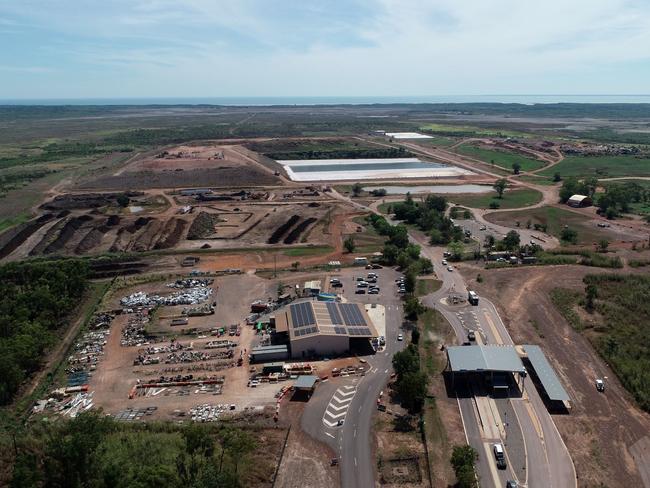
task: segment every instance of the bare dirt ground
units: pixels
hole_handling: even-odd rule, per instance
[[[556,266],[516,269],[486,270],[472,266],[462,266],[462,272],[474,289],[493,300],[497,306],[515,342],[521,344],[540,344],[573,400],[571,412],[567,415],[554,415],[554,420],[568,447],[574,462],[580,486],[643,486],[638,469],[648,464],[648,459],[640,459],[641,452],[637,449],[631,451],[632,445],[650,436],[650,416],[636,407],[633,401],[604,361],[600,358],[586,338],[571,328],[549,299],[549,292],[556,287],[584,290],[583,277],[587,274],[604,272],[604,270],[573,266]],[[593,383],[595,377],[608,377],[608,388],[605,394],[597,393]],[[483,283],[476,283],[475,278],[479,270],[484,279]]]
[[[305,404],[300,402],[284,401],[282,406],[280,420],[291,424],[291,430],[282,461],[276,480],[276,486],[283,488],[314,488],[329,487],[336,488],[340,486],[340,474],[338,466],[334,467],[330,466],[330,459],[337,456],[328,446],[316,441],[301,430],[300,420]]]
[[[214,281],[212,299],[217,301],[216,314],[190,318],[187,326],[170,328],[171,318],[180,316],[182,306],[170,307],[161,307],[151,327],[155,333],[170,334],[177,337],[179,342],[184,344],[193,343],[195,350],[202,350],[206,342],[218,338],[207,335],[211,328],[233,324],[240,324],[242,335],[221,337],[238,343],[233,356],[235,360],[242,354],[245,359],[241,367],[234,366],[219,370],[210,369],[193,371],[195,365],[207,366],[216,365],[219,361],[204,361],[193,363],[139,365],[134,366],[133,362],[142,346],[120,346],[121,330],[132,315],[126,314],[117,316],[112,325],[103,360],[99,365],[89,384],[94,393],[94,403],[109,413],[116,413],[128,407],[137,408],[157,406],[156,418],[171,418],[175,410],[187,411],[193,406],[205,403],[218,404],[235,404],[238,411],[247,407],[270,406],[275,404],[274,394],[281,388],[282,384],[263,384],[255,388],[247,388],[249,375],[246,354],[257,339],[252,327],[244,324],[244,319],[249,313],[252,300],[275,296],[277,289],[276,282],[251,275],[221,276]],[[225,375],[225,380],[221,394],[215,395],[198,391],[198,387],[189,388],[189,395],[182,394],[181,388],[171,387],[155,396],[138,396],[128,400],[129,393],[139,378],[143,383],[163,375],[189,374],[200,375]],[[105,304],[108,309],[119,308],[119,298],[139,290],[150,293],[170,293],[172,289],[165,287],[166,281],[132,286],[115,291]],[[195,328],[206,332],[192,335],[182,334],[182,329]],[[169,344],[168,340],[153,345],[159,346]],[[165,352],[158,355],[164,358]]]

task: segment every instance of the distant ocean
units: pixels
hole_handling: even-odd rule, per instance
[[[650,103],[650,94],[646,95],[468,95],[446,96],[353,96],[336,97],[334,96],[314,97],[214,97],[116,98],[44,99],[12,99],[6,100],[0,99],[0,105],[161,105],[213,105],[236,106],[307,105],[370,104],[421,103],[514,103],[530,105],[535,104],[572,103]]]

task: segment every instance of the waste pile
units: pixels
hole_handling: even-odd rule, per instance
[[[172,306],[179,305],[192,305],[201,303],[207,300],[212,293],[212,288],[206,287],[195,287],[186,289],[164,296],[153,294],[149,294],[141,291],[122,298],[119,303],[124,307],[132,308],[135,307],[150,307],[158,305]]]
[[[195,316],[200,316],[211,315],[215,313],[214,307],[210,304],[205,304],[197,307],[193,307],[185,308],[181,311],[182,315],[190,317]]]
[[[181,279],[176,281],[172,283],[167,284],[167,287],[180,289],[184,289],[200,287],[207,287],[213,284],[214,280],[210,278],[204,279]]]
[[[95,330],[109,328],[111,323],[116,315],[106,312],[97,313],[92,316],[89,322],[88,326],[89,330]]]

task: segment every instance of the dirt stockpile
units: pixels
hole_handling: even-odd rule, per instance
[[[270,244],[276,244],[288,231],[291,227],[297,223],[301,218],[297,215],[292,215],[286,222],[276,229],[273,233],[269,238],[267,242]]]
[[[66,244],[85,223],[91,222],[94,219],[88,215],[82,215],[82,216],[70,218],[62,228],[54,240],[47,245],[43,251],[44,254],[49,254],[58,252],[63,250]]]
[[[179,219],[170,219],[165,225],[160,238],[153,248],[158,249],[167,249],[176,246],[182,237],[185,228],[187,224],[186,221]]]
[[[201,187],[230,187],[282,185],[282,180],[274,175],[266,173],[254,167],[233,166],[235,167],[223,166],[215,168],[159,172],[147,171],[126,172],[119,175],[106,175],[80,184],[79,188],[108,189],[135,189]]]
[[[143,192],[132,192],[128,191],[123,193],[102,193],[74,194],[59,195],[50,201],[43,204],[42,208],[54,210],[75,209],[97,208],[114,203],[119,196],[124,195],[128,197],[134,197],[143,195]]]
[[[284,244],[292,244],[297,241],[302,233],[312,224],[318,220],[315,218],[310,218],[303,221],[295,227],[283,241]]]
[[[35,232],[44,224],[51,221],[54,217],[50,212],[38,218],[24,223],[10,229],[0,235],[0,259],[1,259],[7,256],[22,244]]]

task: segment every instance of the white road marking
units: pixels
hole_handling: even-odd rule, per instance
[[[335,436],[328,432],[325,432],[326,435],[332,438],[335,438]]]
[[[355,456],[354,460],[355,466],[358,466],[357,459]]]

